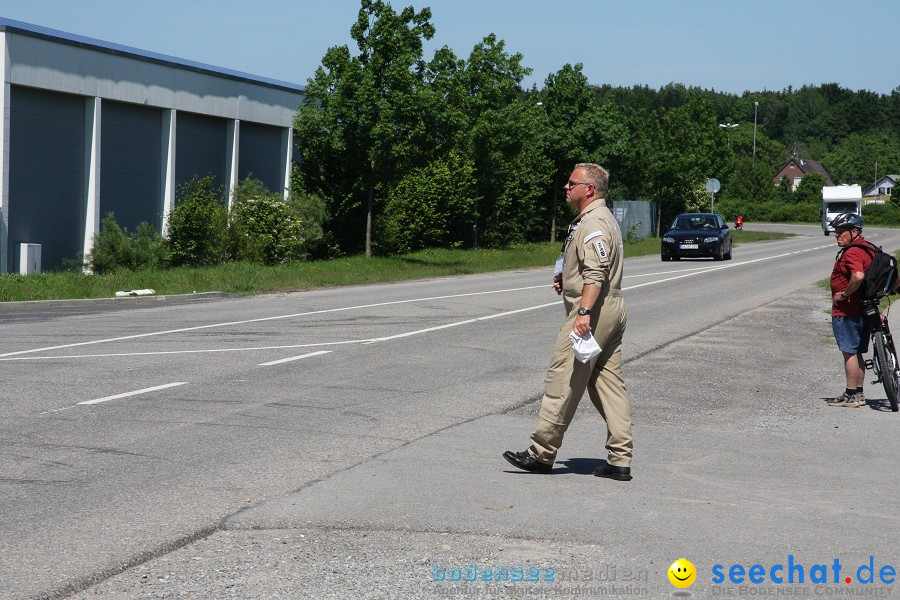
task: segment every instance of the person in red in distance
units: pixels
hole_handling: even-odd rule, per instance
[[[873,260],[871,255],[860,247],[847,247],[851,244],[865,241],[862,235],[863,218],[855,213],[841,213],[832,220],[836,242],[842,249],[838,254],[830,279],[832,299],[832,326],[837,345],[843,356],[846,379],[846,390],[837,397],[827,401],[829,406],[840,407],[861,407],[866,405],[863,390],[865,370],[864,353],[868,351],[869,339],[869,329],[863,316],[862,298],[860,288],[865,277],[865,272]]]

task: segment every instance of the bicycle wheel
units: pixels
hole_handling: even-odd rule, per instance
[[[878,364],[880,377],[892,411],[898,412],[898,381],[897,370],[898,372],[896,357],[889,350],[886,344],[884,334],[880,332],[873,334],[874,348],[874,357]]]

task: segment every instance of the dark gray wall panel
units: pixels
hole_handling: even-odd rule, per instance
[[[283,192],[281,147],[281,132],[279,128],[246,122],[241,122],[239,140],[239,156],[238,179],[242,180],[251,174],[257,179],[263,182],[272,192],[279,193]]]
[[[49,92],[13,85],[11,89],[9,203],[9,234],[8,271],[15,272],[18,268],[18,245],[23,242],[42,244],[42,269],[47,270],[60,267],[64,258],[75,259],[82,249],[84,224],[85,98],[78,96]]]
[[[113,212],[117,223],[133,233],[141,221],[148,222],[161,232],[162,220],[162,112],[157,109],[136,105],[107,101],[102,103],[101,132],[100,219]]]
[[[181,186],[196,177],[214,176],[216,186],[226,185],[226,120],[178,111],[176,124],[176,162],[175,173],[177,186]]]

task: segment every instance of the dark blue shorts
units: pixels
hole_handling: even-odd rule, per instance
[[[832,316],[832,323],[833,331],[839,349],[843,352],[848,353],[860,354],[868,351],[870,333],[863,317],[846,317]]]

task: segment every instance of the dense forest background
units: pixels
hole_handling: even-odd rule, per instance
[[[900,173],[900,84],[888,95],[845,89],[835,83],[733,94],[672,83],[659,89],[614,87],[586,80],[580,64],[567,64],[545,78],[543,87],[523,88],[522,81],[530,72],[522,55],[508,50],[504,42],[489,34],[462,59],[445,45],[426,60],[422,43],[435,35],[429,8],[396,10],[379,0],[362,0],[357,21],[350,30],[357,47],[335,46],[328,51],[308,84],[305,99],[295,118],[297,162],[294,178],[294,194],[320,199],[326,209],[324,241],[317,253],[324,256],[360,252],[397,253],[428,247],[502,246],[522,242],[554,240],[571,218],[561,188],[576,162],[599,162],[611,172],[610,199],[657,201],[662,224],[682,210],[710,209],[704,181],[713,176],[723,183],[714,208],[728,220],[738,213],[749,219],[816,221],[819,214],[822,178],[809,175],[797,189],[772,183],[775,173],[792,156],[822,162],[837,183],[869,185],[882,175]],[[878,219],[900,223],[900,209],[880,207]],[[801,61],[796,77],[803,78]]]

